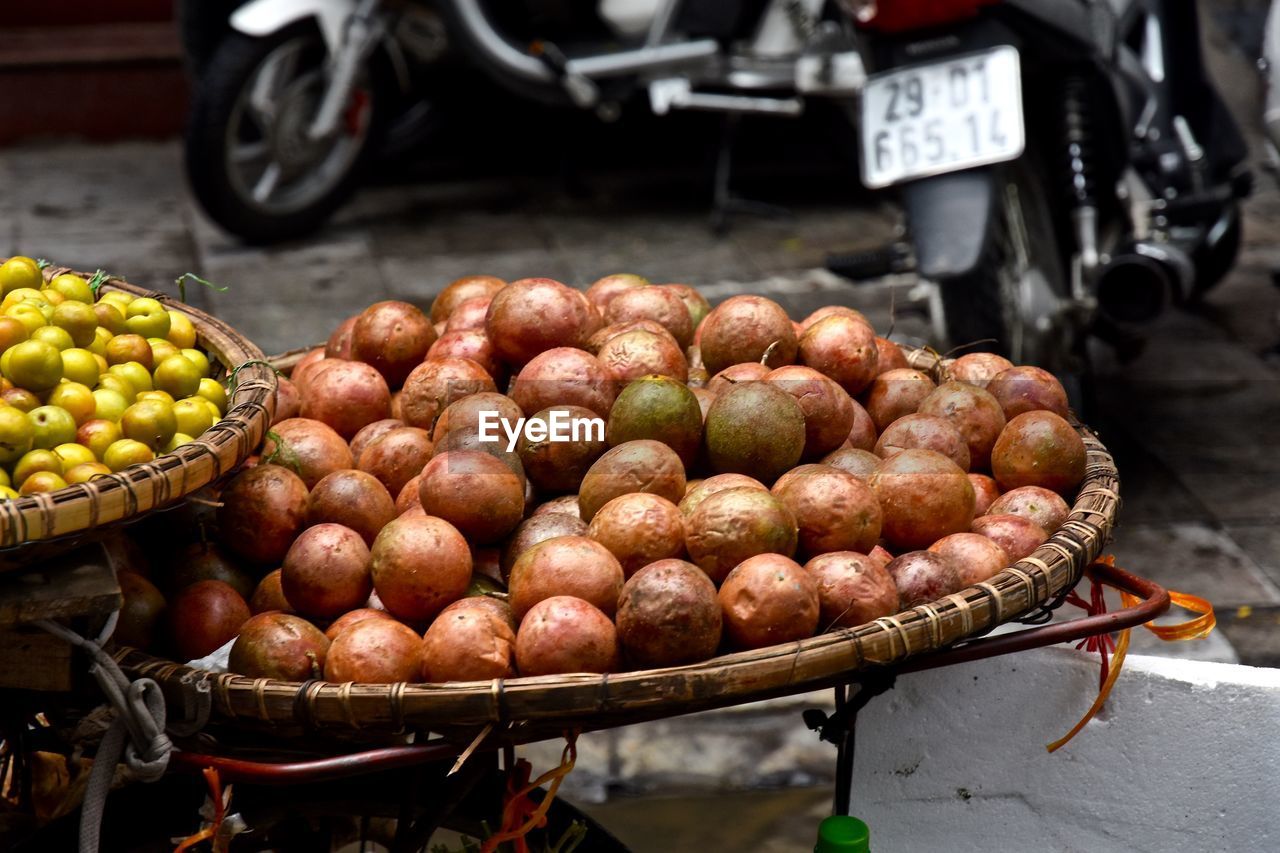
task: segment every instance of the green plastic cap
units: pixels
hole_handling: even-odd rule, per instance
[[[819,827],[818,840],[813,853],[869,853],[869,829],[866,823],[857,818],[849,816],[832,816],[823,820]]]

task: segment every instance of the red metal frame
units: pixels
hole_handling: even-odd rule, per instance
[[[1114,567],[1096,563],[1092,568],[1095,577],[1142,599],[1140,603],[1120,610],[971,641],[957,647],[911,659],[891,670],[897,674],[917,672],[1086,638],[1142,625],[1165,613],[1170,608],[1170,595],[1161,585]],[[178,751],[171,755],[171,767],[198,773],[209,766],[217,769],[223,780],[266,785],[281,785],[314,783],[457,758],[462,751],[455,741],[436,740],[423,744],[388,747],[296,762],[259,762],[208,754]],[[498,748],[499,740],[479,744],[478,749],[486,751]]]

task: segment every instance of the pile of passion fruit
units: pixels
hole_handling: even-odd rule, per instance
[[[65,272],[46,281],[38,261],[19,255],[0,265],[0,500],[62,488],[145,461],[193,440],[220,419],[227,403],[224,387],[210,376],[210,360],[196,346],[196,330],[189,317],[179,311],[166,309],[159,301],[116,290],[101,293],[83,277]]]
[[[902,350],[850,307],[825,307],[796,323],[770,299],[741,294],[713,307],[693,288],[614,274],[581,291],[552,280],[469,277],[449,284],[426,313],[405,302],[379,302],[341,324],[324,347],[309,352],[280,384],[277,418],[255,463],[224,486],[204,543],[181,566],[186,584],[171,583],[169,601],[144,578],[128,578],[122,642],[164,642],[184,660],[207,655],[229,643],[229,670],[251,677],[370,682],[442,682],[680,665],[859,625],[988,579],[1032,551],[1063,523],[1086,470],[1084,442],[1067,421],[1067,395],[1053,375],[982,352],[959,357],[942,385],[909,365]],[[556,420],[601,425],[552,441]],[[493,442],[484,435],[494,418],[524,427]]]

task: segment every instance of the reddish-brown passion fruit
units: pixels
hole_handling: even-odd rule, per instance
[[[468,301],[479,298],[490,299],[506,286],[506,282],[499,278],[487,275],[471,275],[454,280],[437,295],[431,304],[430,320],[434,323],[451,319],[456,310]]]
[[[809,556],[835,551],[853,551],[865,553],[875,546],[880,536],[883,518],[879,503],[871,488],[851,474],[826,465],[804,465],[786,475],[774,486],[773,494],[779,498],[797,520],[800,551]]]
[[[513,282],[493,295],[486,319],[485,330],[499,357],[513,367],[522,366],[541,353],[557,347],[579,347],[584,344],[597,320],[590,303],[578,292],[557,281],[545,278],[530,278]]]
[[[451,524],[437,517],[408,513],[386,524],[371,548],[371,574],[376,594],[390,613],[406,621],[421,622],[429,620],[447,605],[465,594],[472,575],[472,558],[466,539]],[[430,571],[424,571],[423,566],[431,566]]]
[[[374,367],[385,378],[388,385],[394,387],[401,385],[409,374],[423,359],[438,336],[432,322],[418,307],[406,302],[393,300],[374,303],[359,315],[352,331],[351,357]]]
[[[1086,451],[1082,438],[1066,420],[1049,411],[1036,410],[1015,416],[998,436],[991,455],[992,474],[1003,489],[1010,490],[1025,486],[1039,486],[1061,494],[1073,494],[1084,478],[1086,471]]]
[[[952,533],[968,531],[973,518],[975,498],[973,488],[965,472],[946,457],[931,450],[905,450],[884,461],[872,476],[870,484],[883,510],[882,536],[893,546],[903,549],[925,548],[941,537]]]
[[[665,559],[645,565],[624,584],[618,603],[617,634],[628,662],[637,667],[648,668],[674,666],[698,662],[713,657],[720,643],[722,628],[722,614],[715,586],[698,567],[679,559]]]
[[[879,355],[874,332],[866,322],[847,316],[835,315],[823,318],[807,328],[798,343],[801,363],[817,370],[834,380],[850,394],[861,393],[879,374]]]
[[[554,596],[535,605],[521,622],[516,641],[516,661],[520,673],[525,676],[547,675],[576,672],[607,673],[617,671],[620,662],[616,629],[609,617],[586,601],[570,596]]]
[[[324,671],[324,663],[330,641],[320,630],[304,619],[290,614],[271,612],[254,616],[244,623],[229,653],[228,671],[252,678],[265,678],[297,682],[321,678]]]
[[[686,520],[686,545],[691,561],[700,567],[715,582],[720,583],[736,565],[753,556],[766,553],[775,553],[790,557],[795,553],[798,541],[798,527],[794,516],[782,501],[769,492],[747,486],[717,492],[706,497]]]
[[[647,564],[660,560],[681,557],[685,554],[685,530],[684,517],[676,505],[665,498],[648,493],[634,493],[617,497],[605,504],[594,516],[589,526],[588,536],[606,547],[619,561],[626,576],[630,577]]]
[[[419,488],[421,505],[426,513],[445,519],[471,540],[483,544],[497,541],[511,532],[524,516],[524,484],[521,478],[499,460],[483,452],[463,450],[447,452],[434,457],[422,470]]]
[[[721,605],[726,636],[735,648],[752,649],[805,639],[815,634],[820,618],[820,599],[817,579],[790,558],[776,554],[762,554],[743,561],[725,578],[718,595]]]
[[[712,375],[731,365],[746,362],[763,362],[771,368],[794,363],[798,348],[798,342],[792,322],[782,307],[771,300],[759,296],[739,295],[730,298],[712,310],[702,323],[699,339],[700,349],[705,366]]]
[[[882,563],[864,554],[851,551],[834,551],[814,557],[803,567],[817,582],[820,606],[820,629],[852,628],[882,617],[893,615],[899,608],[899,594],[892,578]]]
[[[526,550],[517,557],[511,569],[509,580],[509,601],[516,620],[521,621],[534,605],[543,600],[556,596],[572,596],[585,600],[612,618],[625,578],[622,568],[616,557],[603,545],[590,538],[581,536],[564,536],[545,540]]]
[[[281,466],[260,464],[235,476],[221,494],[217,518],[222,541],[239,556],[258,565],[278,564],[306,523],[308,511],[308,487],[297,474]]]
[[[624,443],[607,451],[590,468],[582,481],[578,497],[580,517],[589,523],[599,509],[615,497],[634,492],[645,492],[659,495],[673,502],[678,501],[684,496],[686,481],[683,464],[673,450],[657,441],[639,440]]]

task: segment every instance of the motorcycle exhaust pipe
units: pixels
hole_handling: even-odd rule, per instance
[[[1100,310],[1115,320],[1128,323],[1148,322],[1159,316],[1171,301],[1180,300],[1189,292],[1195,269],[1186,253],[1171,245],[1137,241],[1115,252],[1098,273],[1094,283],[1094,290]]]

